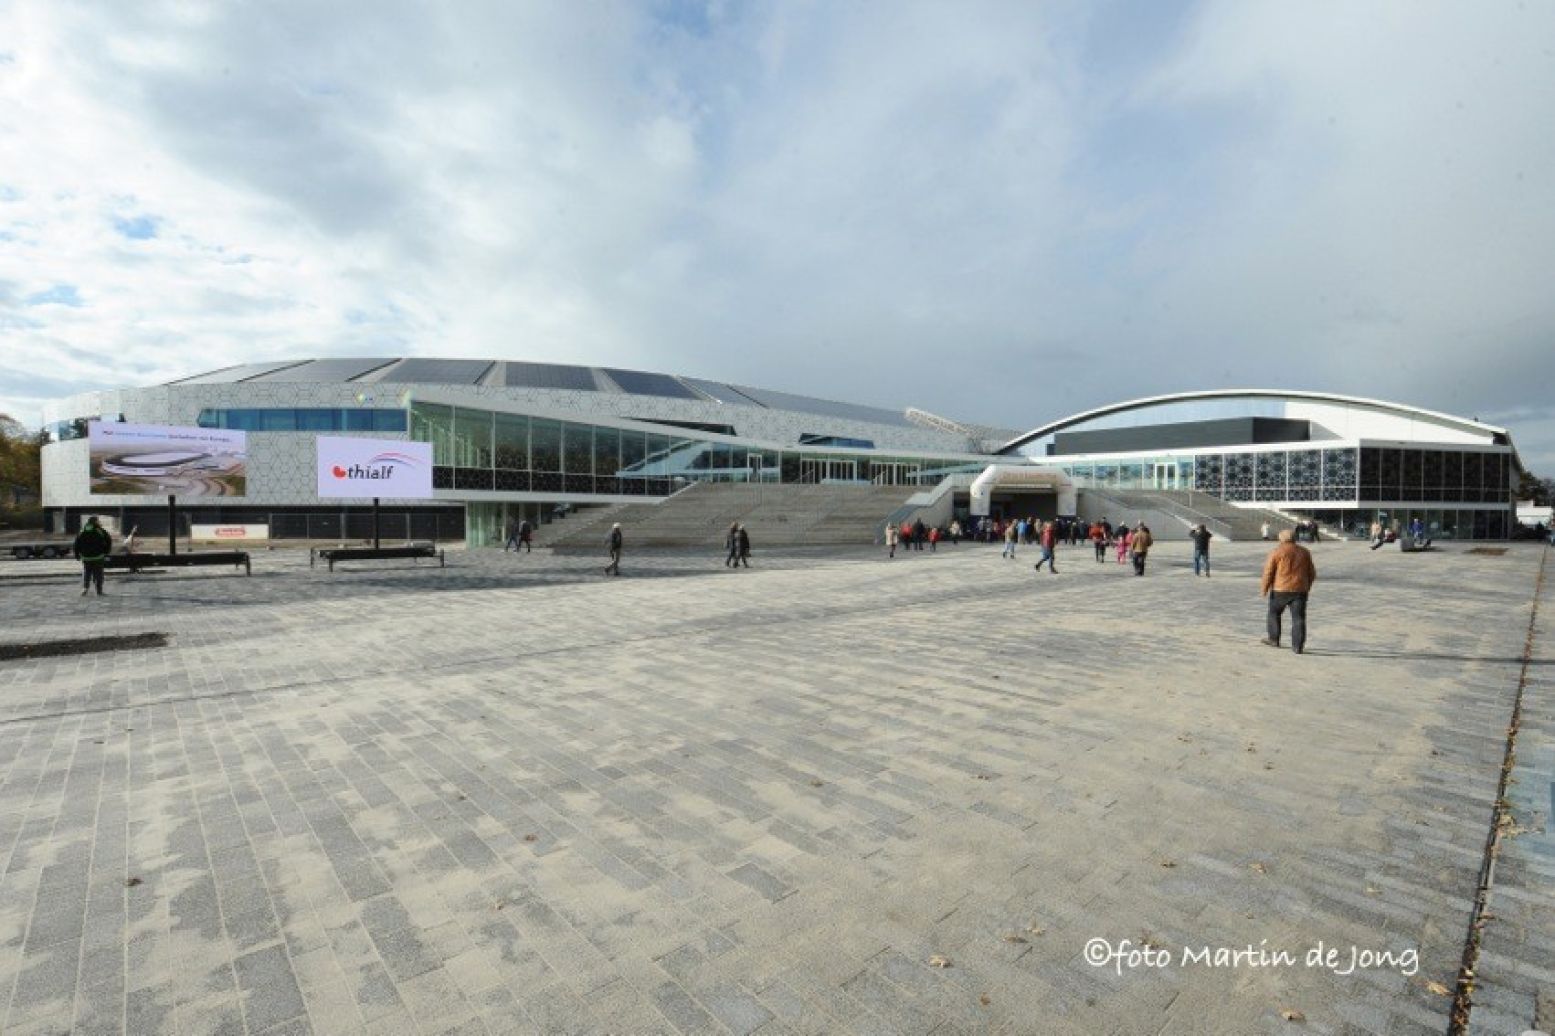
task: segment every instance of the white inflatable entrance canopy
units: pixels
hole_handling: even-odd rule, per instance
[[[1057,515],[1075,515],[1077,511],[1077,491],[1072,481],[1061,469],[1029,465],[991,465],[973,480],[970,489],[970,513],[976,518],[990,515],[992,495],[996,489],[1023,491],[1053,492],[1057,497]]]

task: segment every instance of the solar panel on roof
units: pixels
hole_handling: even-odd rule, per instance
[[[288,361],[248,364],[229,367],[173,382],[171,384],[187,385],[192,384],[222,384],[243,381],[283,368],[295,366],[307,362],[302,360],[290,360]]]
[[[329,358],[309,361],[298,366],[290,367],[259,376],[250,380],[266,382],[285,382],[332,383],[345,382],[395,362],[393,358],[364,359],[360,358]]]
[[[696,394],[682,384],[674,377],[669,375],[603,368],[606,374],[626,392],[631,394],[684,399],[697,399]]]
[[[472,385],[477,383],[485,372],[493,365],[491,361],[426,358],[407,358],[390,367],[374,380],[383,383],[414,383]]]
[[[807,397],[787,393],[737,386],[737,390],[767,407],[881,424],[911,426],[904,413],[878,408],[844,403]]]
[[[727,384],[700,379],[685,377],[680,380],[710,397],[718,402],[733,405],[761,405]]]
[[[507,387],[519,387],[584,391],[597,391],[598,387],[592,370],[587,367],[514,361],[508,361],[504,364],[503,385]]]

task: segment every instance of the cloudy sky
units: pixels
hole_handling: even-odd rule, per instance
[[[424,354],[580,362],[672,371],[1018,427],[1119,398],[1192,388],[1267,385],[1380,395],[1510,425],[1531,468],[1555,475],[1555,4],[1544,2],[1141,0],[1132,3],[666,2],[608,3],[66,3],[0,1],[0,408],[36,422],[41,400],[91,387],[149,383],[236,362],[320,355]]]

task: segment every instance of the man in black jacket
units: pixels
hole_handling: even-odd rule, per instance
[[[1203,576],[1210,577],[1210,564],[1209,549],[1212,535],[1204,524],[1200,523],[1190,531],[1190,538],[1193,544],[1193,555],[1195,575],[1199,575],[1202,562]]]
[[[623,543],[623,538],[620,524],[615,522],[607,539],[607,546],[610,558],[610,563],[605,569],[605,574],[619,576],[619,566]]]
[[[108,532],[102,528],[96,516],[87,519],[85,524],[74,541],[73,550],[83,566],[82,596],[86,596],[94,584],[97,595],[102,595],[106,560],[112,549],[112,539]]]

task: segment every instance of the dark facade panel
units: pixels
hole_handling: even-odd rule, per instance
[[[865,422],[913,427],[903,413],[877,408],[742,386],[729,386],[767,408],[820,415]]]
[[[749,406],[762,404],[740,392],[732,386],[719,382],[687,377],[679,380],[691,386],[715,401],[724,404]]]
[[[1055,433],[1052,453],[1059,455],[1122,452],[1144,452],[1160,450],[1311,441],[1311,429],[1307,420],[1263,417],[1242,417],[1204,421],[1172,423],[1088,431],[1061,432]]]
[[[299,365],[285,368],[248,379],[255,382],[274,383],[337,383],[346,382],[395,362],[394,358],[330,358],[308,361]]]
[[[409,384],[419,383],[424,384],[475,385],[492,366],[493,361],[426,358],[406,358],[386,369],[378,376],[371,379],[374,383]]]
[[[583,391],[599,391],[593,371],[589,367],[516,361],[506,361],[504,365],[501,384],[505,387],[515,387]]]
[[[203,384],[227,384],[249,380],[286,368],[297,366],[308,362],[301,360],[247,364],[220,369],[170,383],[180,385]]]
[[[626,393],[667,398],[690,399],[700,399],[696,394],[671,375],[606,368],[601,369]]]

